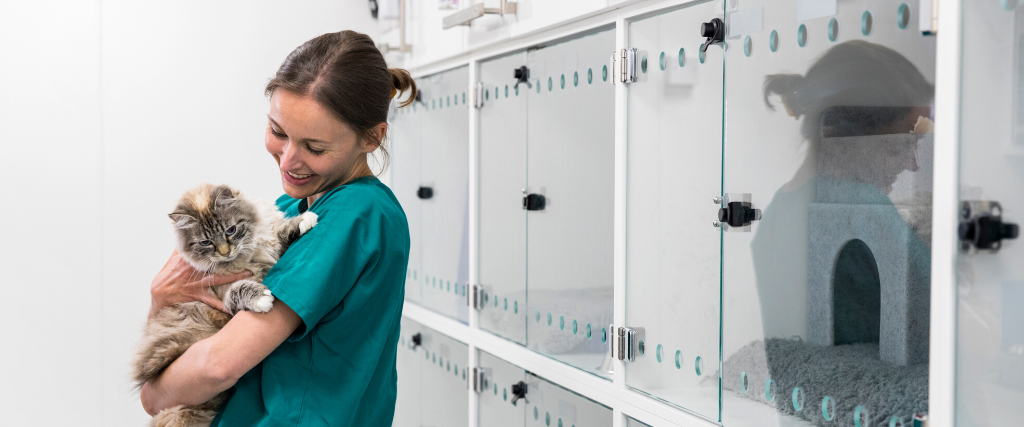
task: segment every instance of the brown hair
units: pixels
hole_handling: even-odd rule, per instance
[[[408,98],[398,106],[405,107],[413,103],[417,93],[416,85],[410,74],[404,69],[388,68],[382,55],[369,36],[353,31],[342,31],[322,35],[305,42],[290,53],[266,87],[265,94],[269,97],[279,88],[312,98],[354,130],[360,141],[366,140],[378,145],[378,150],[382,152],[384,170],[389,162],[389,154],[383,138],[378,140],[368,131],[375,126],[387,121],[390,104],[393,96],[409,92]]]

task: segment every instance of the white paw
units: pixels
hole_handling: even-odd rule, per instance
[[[266,312],[270,311],[273,305],[274,297],[269,295],[266,295],[259,298],[256,303],[255,307],[252,311],[257,313]],[[265,294],[269,294],[269,290],[264,292]]]
[[[301,215],[302,218],[299,225],[300,234],[304,234],[314,227],[317,223],[318,216],[315,213],[307,211]]]

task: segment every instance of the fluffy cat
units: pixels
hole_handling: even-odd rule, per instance
[[[271,203],[261,200],[245,198],[236,190],[224,185],[203,184],[185,193],[169,216],[173,220],[179,254],[199,272],[206,274],[228,274],[250,270],[253,274],[250,278],[211,288],[232,315],[240,311],[265,312],[271,310],[274,299],[269,289],[261,283],[264,277],[288,246],[316,224],[317,216],[310,211],[288,219]],[[193,344],[214,334],[228,322],[231,316],[200,302],[187,302],[164,307],[147,323],[142,342],[133,362],[133,379],[138,387],[158,377],[160,373]],[[197,406],[177,406],[163,410],[154,417],[151,425],[161,427],[208,427],[227,395],[222,393],[209,401]]]

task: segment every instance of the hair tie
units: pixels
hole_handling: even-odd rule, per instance
[[[393,99],[395,96],[397,92],[397,89],[395,88],[393,88],[391,92],[390,98]]]

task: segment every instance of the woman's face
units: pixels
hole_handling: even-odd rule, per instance
[[[278,89],[273,92],[265,137],[266,148],[278,164],[284,191],[291,197],[298,199],[316,196],[350,180],[369,173],[365,154],[374,150],[376,145],[361,143],[355,132],[348,125],[334,117],[315,100],[283,89]]]

